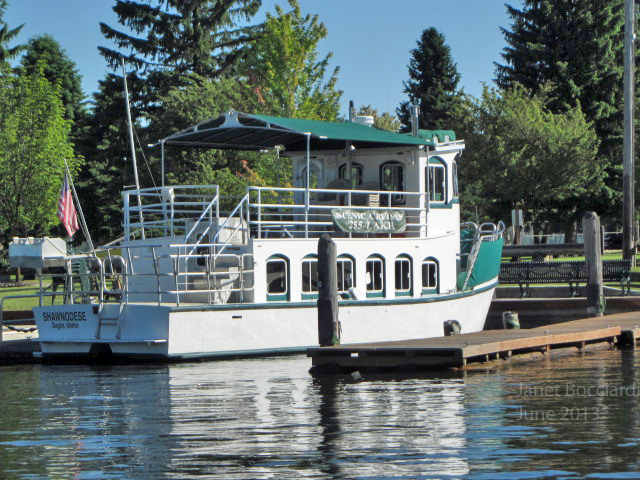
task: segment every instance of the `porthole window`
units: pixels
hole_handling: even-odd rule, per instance
[[[399,162],[393,161],[382,164],[380,168],[380,189],[386,191],[393,191],[400,192],[405,190],[404,166],[405,165]],[[392,205],[405,204],[405,196],[402,194],[393,194],[391,197],[391,201]],[[386,205],[386,202],[380,202],[385,205]]]
[[[267,287],[267,300],[288,300],[289,291],[288,286],[288,262],[286,258],[282,257],[272,257],[267,260],[266,265]]]
[[[438,262],[434,259],[425,259],[422,264],[422,293],[425,294],[438,293]]]
[[[337,285],[339,293],[347,292],[350,288],[355,286],[353,271],[354,273],[354,260],[350,257],[346,256],[342,256],[337,258]]]
[[[407,256],[399,256],[395,261],[395,287],[396,295],[399,296],[411,295],[412,281],[412,270],[411,259]]]
[[[373,256],[366,259],[366,293],[367,297],[380,297],[384,296],[385,279],[384,276],[384,261],[381,257]]]

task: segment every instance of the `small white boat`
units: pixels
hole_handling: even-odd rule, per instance
[[[319,235],[329,233],[337,245],[339,311],[342,343],[382,341],[441,336],[444,322],[456,319],[464,333],[482,330],[497,281],[501,254],[503,225],[460,225],[457,167],[464,144],[450,131],[420,131],[417,136],[389,133],[356,122],[324,122],[230,112],[160,140],[163,155],[177,146],[257,150],[277,148],[293,164],[294,188],[248,187],[242,199],[223,198],[217,186],[168,186],[124,191],[124,239],[116,250],[68,258],[67,301],[64,305],[41,306],[34,309],[43,356],[105,355],[175,359],[298,352],[318,344],[317,296],[317,249]]]

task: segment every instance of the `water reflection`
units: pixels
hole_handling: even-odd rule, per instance
[[[161,366],[24,366],[0,367],[0,479],[93,478],[353,478],[572,478],[616,472],[630,479],[638,469],[639,426],[638,421],[638,354],[632,351],[594,352],[555,361],[504,365],[496,369],[466,374],[439,374],[439,378],[387,376],[365,377],[354,376],[313,378],[308,374],[309,362],[305,357],[243,360]]]

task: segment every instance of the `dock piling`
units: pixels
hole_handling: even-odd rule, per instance
[[[588,281],[586,286],[587,308],[587,314],[601,317],[604,313],[603,270],[602,272],[600,221],[598,215],[594,212],[587,212],[583,218],[583,231],[585,255],[585,259],[587,270]]]
[[[328,234],[324,233],[319,239],[318,244],[318,288],[319,292],[317,304],[318,312],[318,338],[320,346],[340,345],[340,326],[338,314],[337,275],[337,247],[335,243]]]

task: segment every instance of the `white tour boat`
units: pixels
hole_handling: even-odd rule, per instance
[[[502,247],[503,224],[460,224],[457,171],[464,144],[450,131],[416,131],[411,136],[382,131],[367,125],[359,116],[347,122],[327,122],[244,114],[233,111],[160,140],[164,175],[164,151],[190,147],[245,150],[277,149],[293,165],[293,188],[248,187],[243,198],[224,198],[216,186],[165,186],[124,191],[124,238],[117,249],[66,256],[65,304],[55,306],[46,295],[34,310],[43,356],[78,356],[101,355],[173,359],[299,352],[318,344],[317,287],[317,251],[320,234],[329,233],[337,245],[339,312],[342,344],[442,336],[444,321],[457,320],[463,333],[482,330],[497,281]]]

